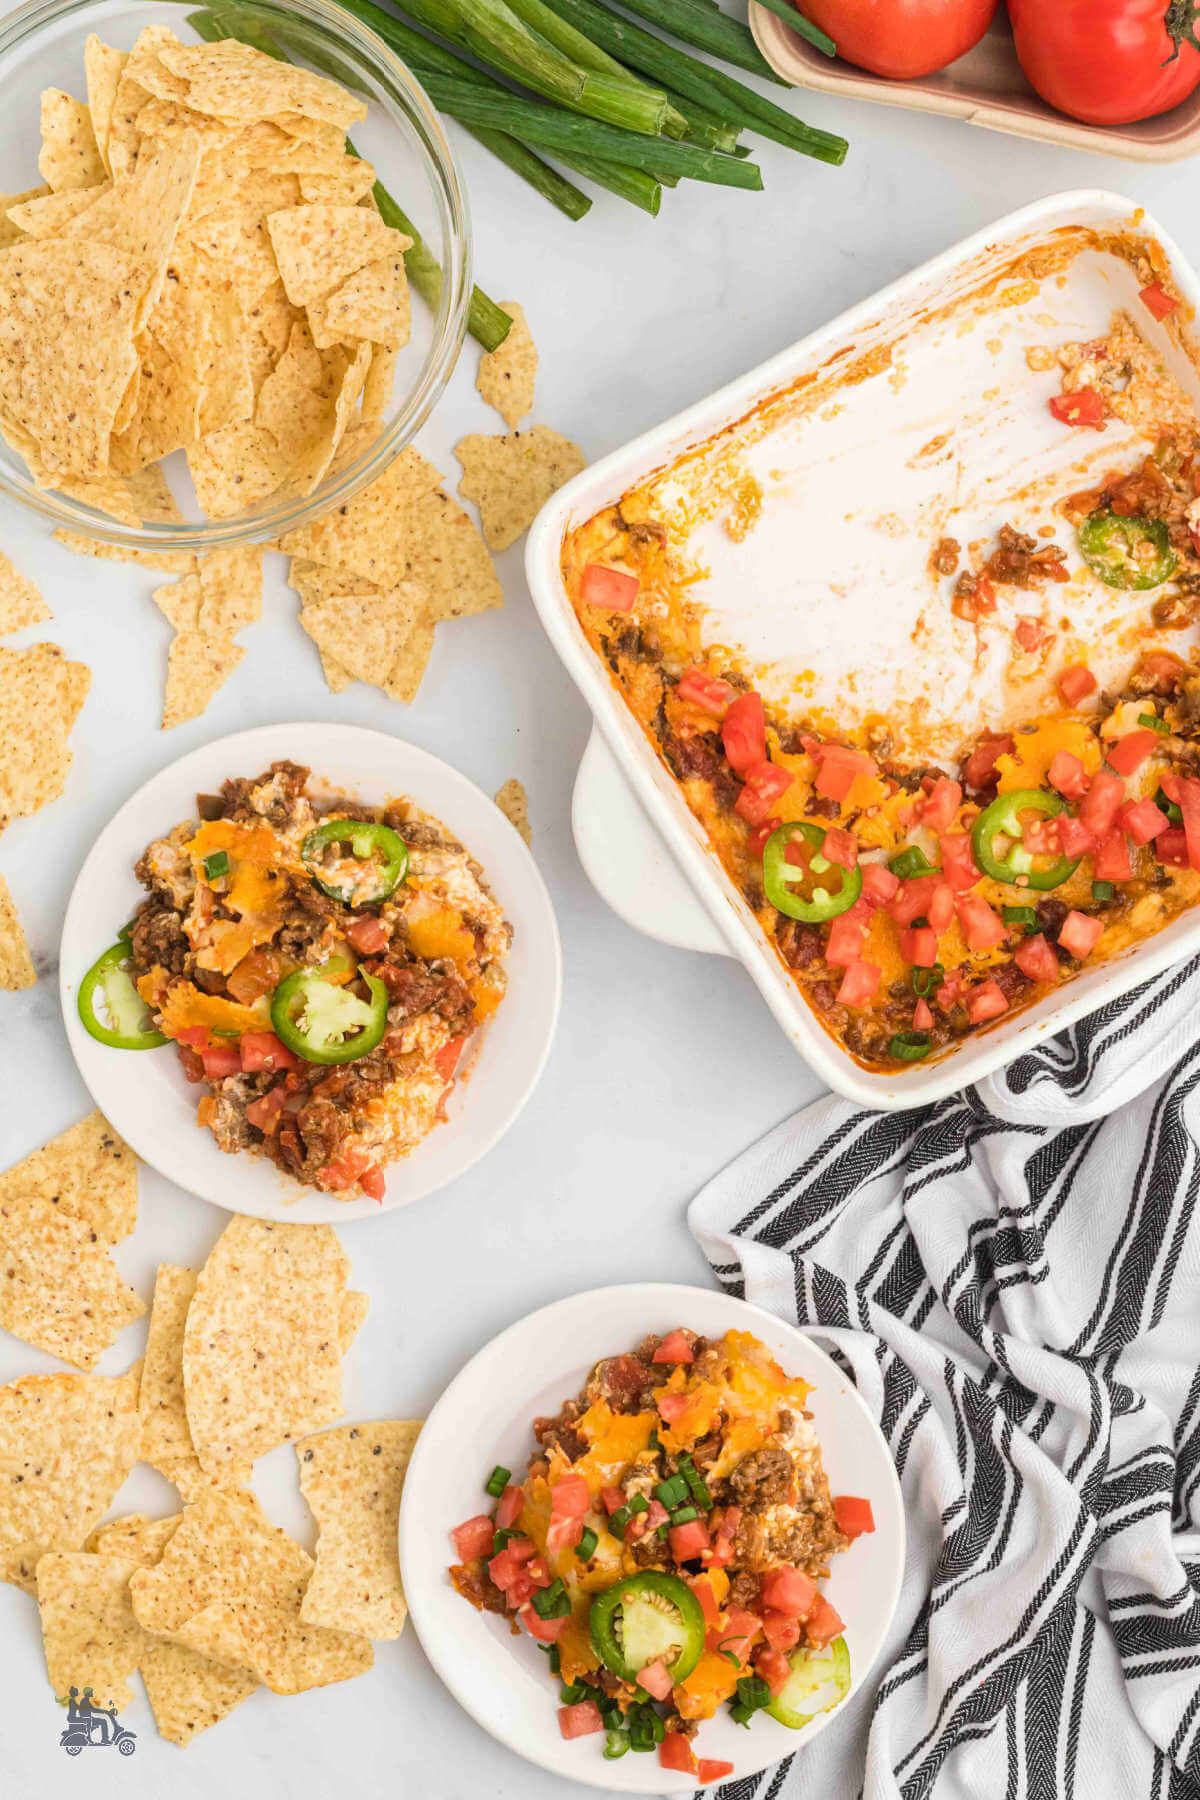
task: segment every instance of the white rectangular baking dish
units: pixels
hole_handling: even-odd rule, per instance
[[[833,1090],[870,1106],[897,1110],[929,1102],[983,1077],[1048,1035],[1200,948],[1200,912],[1185,915],[1123,957],[1077,976],[1057,994],[969,1038],[939,1061],[898,1074],[865,1070],[823,1030],[711,850],[699,825],[578,625],[560,575],[564,534],[686,451],[705,442],[802,376],[920,332],[945,303],[1066,226],[1133,230],[1163,247],[1179,292],[1200,313],[1200,283],[1171,239],[1131,201],[1101,190],[1051,196],[962,241],[722,390],[586,470],[551,499],[530,532],[525,560],[530,587],[546,632],[589,705],[615,770],[593,737],[576,790],[575,833],[586,867],[601,892],[630,923],[666,940],[733,954],[745,965],[790,1041]],[[986,457],[1011,458],[1028,474],[1030,456],[1057,456],[1033,425],[1027,442],[1019,410],[1006,411],[1002,383],[1006,355],[1003,339],[968,331],[914,381],[888,370],[891,417],[881,411],[871,440],[856,440],[841,406],[813,416],[807,430],[839,434],[839,458],[817,457],[808,446],[804,473],[817,481],[818,520],[829,520],[828,541],[816,549],[834,567],[839,556],[861,561],[855,592],[876,595],[869,581],[870,537],[838,501],[839,468],[868,458],[875,481],[887,483],[889,445],[909,449],[908,432],[936,437],[939,419],[956,418],[980,373],[971,360],[985,355],[995,361],[998,429],[979,432],[981,464],[971,471],[977,495],[993,485],[1000,518],[1008,514],[1015,469],[1002,459],[990,474]],[[1135,301],[1137,277],[1119,258],[1087,252],[1064,280],[1045,278],[1027,303],[1049,343],[1104,334],[1114,307]],[[815,621],[822,655],[861,671],[864,704],[878,700],[889,680],[912,680],[913,658],[899,659],[885,641],[914,551],[901,543],[878,568],[901,575],[876,610],[877,632],[885,640],[873,664],[867,634],[872,604],[843,605],[847,624],[839,640],[836,608],[827,604]],[[788,553],[779,512],[746,538],[745,623],[761,649],[787,639],[776,612],[793,601],[778,560]],[[1162,328],[1140,318],[1147,335],[1200,405],[1200,371]],[[878,499],[883,519],[898,520],[894,501],[923,510],[928,555],[928,514],[937,492],[927,481],[890,500],[885,486]],[[1094,477],[1121,457],[1119,429],[1092,450]],[[629,797],[631,791],[667,847],[691,894],[683,899],[671,868]],[[967,682],[948,709],[969,720],[977,691]],[[727,608],[739,605],[726,568],[722,596]],[[763,583],[774,584],[776,610],[762,607]],[[795,619],[807,618],[812,596],[796,601]],[[1008,304],[1010,321],[1020,319],[1021,303]],[[1073,432],[1068,457],[1082,448]]]

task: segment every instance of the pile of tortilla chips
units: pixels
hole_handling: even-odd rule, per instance
[[[398,1637],[407,1616],[395,1544],[401,1490],[419,1423],[385,1420],[319,1431],[342,1411],[341,1362],[368,1310],[365,1295],[347,1289],[348,1262],[332,1229],[233,1218],[200,1273],[166,1264],[158,1272],[145,1359],[116,1379],[88,1374],[28,1377],[0,1389],[0,1577],[37,1595],[49,1679],[57,1696],[91,1687],[93,1704],[120,1709],[131,1702],[130,1677],[139,1670],[161,1735],[183,1746],[261,1687],[287,1695],[350,1678],[373,1666],[372,1640]],[[16,1194],[89,1224],[95,1239],[110,1241],[132,1229],[137,1197],[133,1158],[97,1114],[0,1177],[0,1219]],[[287,1440],[295,1443],[303,1491],[320,1530],[316,1558],[270,1522],[248,1486],[254,1459]],[[128,1515],[100,1522],[137,1459],[148,1462],[175,1483],[185,1505],[167,1519]]]
[[[38,481],[135,523],[149,515],[155,492],[138,479],[174,450],[185,450],[199,505],[213,519],[238,515],[271,496],[304,496],[320,483],[352,422],[379,418],[390,397],[395,355],[409,340],[409,305],[403,258],[411,240],[383,223],[371,197],[375,171],[346,150],[345,130],[365,115],[365,104],[332,81],[231,40],[185,46],[164,26],[150,25],[126,56],[90,36],[85,53],[86,104],[56,89],[42,95],[41,189],[0,198],[0,429]]]

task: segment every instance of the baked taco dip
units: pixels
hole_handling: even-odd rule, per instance
[[[839,1703],[851,1686],[850,1658],[839,1615],[821,1589],[834,1559],[875,1526],[869,1498],[832,1495],[807,1403],[812,1387],[786,1373],[754,1335],[734,1329],[713,1340],[679,1327],[598,1361],[578,1396],[566,1401],[557,1415],[531,1421],[536,1447],[523,1479],[497,1466],[483,1483],[490,1505],[451,1531],[458,1557],[449,1574],[456,1591],[476,1608],[502,1616],[537,1640],[559,1685],[559,1724],[564,1739],[595,1735],[606,1759],[641,1752],[702,1783],[729,1775],[733,1764],[695,1756],[694,1741],[704,1721],[723,1708],[747,1728],[761,1710],[795,1730]]]
[[[368,805],[325,790],[299,764],[280,760],[256,777],[227,779],[218,793],[197,795],[196,813],[147,846],[134,871],[148,896],[81,983],[77,1009],[89,1035],[119,1051],[174,1045],[187,1080],[204,1090],[196,1116],[223,1151],[267,1157],[297,1183],[342,1197],[383,1197],[386,1165],[408,1154],[437,1126],[469,1045],[504,999],[512,932],[479,864],[442,824],[405,797]]]

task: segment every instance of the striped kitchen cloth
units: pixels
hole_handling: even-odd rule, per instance
[[[707,1185],[690,1206],[690,1225],[725,1288],[816,1332],[852,1372],[888,1441],[901,1479],[910,1541],[903,1590],[890,1638],[865,1688],[798,1758],[719,1790],[728,1799],[886,1800],[1200,1800],[1200,959],[1105,1007],[971,1090],[909,1113],[878,1114],[829,1096],[794,1116]]]

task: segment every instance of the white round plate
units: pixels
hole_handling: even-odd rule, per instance
[[[845,1622],[854,1690],[863,1682],[881,1646],[899,1597],[906,1532],[899,1486],[884,1439],[853,1384],[805,1332],[720,1291],[658,1282],[592,1290],[550,1305],[505,1330],[474,1357],[446,1389],[422,1429],[406,1476],[399,1528],[399,1550],[406,1600],[423,1648],[444,1683],[476,1721],[514,1752],[564,1778],[612,1791],[674,1794],[697,1785],[642,1752],[604,1761],[600,1734],[565,1742],[557,1722],[558,1692],[543,1655],[524,1631],[514,1637],[506,1620],[474,1610],[452,1587],[446,1570],[454,1558],[450,1529],[490,1506],[483,1485],[496,1462],[522,1473],[535,1447],[530,1424],[536,1415],[551,1416],[580,1390],[596,1360],[632,1349],[645,1334],[683,1326],[713,1338],[732,1328],[750,1331],[766,1345],[788,1373],[814,1384],[810,1402],[832,1490],[868,1496],[877,1528],[836,1559],[825,1590]],[[804,1746],[840,1714],[840,1707],[794,1732],[763,1714],[746,1730],[723,1713],[701,1724],[693,1746],[698,1756],[732,1761],[735,1779],[756,1773]]]
[[[561,996],[561,955],[556,921],[545,885],[525,843],[492,801],[462,775],[426,752],[384,733],[337,724],[300,723],[264,727],[219,739],[170,765],[133,794],[97,839],[77,878],[66,913],[60,952],[60,995],[70,1045],[85,1083],[102,1112],[140,1157],[180,1186],[230,1211],[294,1222],[347,1222],[420,1199],[457,1178],[492,1147],[516,1118],[540,1077],[552,1040]],[[489,1022],[463,1080],[452,1090],[447,1116],[409,1156],[387,1167],[385,1199],[342,1200],[295,1183],[266,1158],[223,1153],[195,1117],[198,1089],[188,1084],[172,1049],[133,1053],[105,1047],[85,1031],[76,1012],[79,982],[145,896],[133,868],[148,844],[194,814],[197,792],[217,792],[226,778],[255,775],[282,758],[304,763],[317,781],[368,803],[405,795],[446,825],[479,861],[514,931],[507,997]]]

